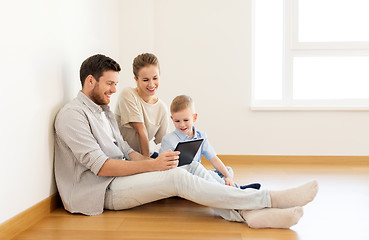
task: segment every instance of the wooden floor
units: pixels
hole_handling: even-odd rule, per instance
[[[106,211],[101,215],[89,217],[81,215],[72,215],[60,208],[21,234],[17,235],[14,239],[77,239],[81,240],[108,239],[209,239],[253,239],[264,240],[269,239],[298,240],[315,240],[340,239],[369,240],[369,167],[354,167],[310,166],[306,165],[296,166],[255,166],[233,165],[237,182],[243,184],[251,182],[260,182],[263,189],[281,189],[295,186],[313,178],[317,179],[320,184],[320,190],[315,200],[311,203],[304,207],[304,215],[298,224],[290,229],[264,229],[258,230],[248,228],[246,224],[229,222],[213,215],[211,209],[179,198],[172,198],[159,201],[125,211]]]

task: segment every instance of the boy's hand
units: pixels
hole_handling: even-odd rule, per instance
[[[179,160],[178,161],[180,152],[178,151],[172,152],[174,151],[168,150],[163,152],[155,159],[156,166],[158,171],[162,171],[172,169],[178,166]]]
[[[232,178],[228,177],[229,178],[225,178],[225,184],[229,186],[235,187],[235,186],[234,182]]]

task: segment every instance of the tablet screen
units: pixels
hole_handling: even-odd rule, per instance
[[[180,142],[175,149],[175,151],[180,151],[179,159],[179,163],[178,166],[186,165],[191,163],[203,141],[203,139],[200,139],[191,141],[184,142]]]

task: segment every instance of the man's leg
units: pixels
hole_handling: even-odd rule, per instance
[[[282,207],[289,208],[305,205],[313,199],[317,191],[315,188],[316,180],[296,188],[280,191],[273,191],[273,198],[267,191],[250,189],[242,190],[235,188],[208,181],[192,174],[182,168],[177,168],[166,171],[145,173],[124,177],[117,177],[111,184],[106,193],[106,208],[117,210],[130,208],[161,199],[173,196],[179,196],[197,203],[214,208],[228,209],[251,210],[266,208],[270,208],[273,202],[281,202],[287,199],[285,194],[289,195],[287,203]],[[309,190],[306,186],[312,186]],[[313,197],[311,193],[315,193]],[[263,218],[265,217],[264,211]]]
[[[216,182],[211,182],[200,177],[194,175],[182,168],[176,168],[166,171],[162,171],[138,174],[124,177],[118,177],[113,180],[106,194],[106,208],[118,210],[130,208],[161,199],[173,196],[179,196],[197,203],[210,207],[226,209],[259,209],[271,206],[270,196],[268,191],[246,190],[242,190],[232,187],[222,185]]]
[[[217,182],[221,184],[225,185],[224,178],[222,179],[215,171],[211,170],[206,170],[201,163],[195,162],[193,162],[189,165],[182,166],[182,168],[184,168],[192,174],[205,179],[211,182]],[[220,216],[224,219],[230,221],[243,222],[245,221],[241,214],[237,211],[233,209],[228,209],[212,208],[212,209],[216,215]],[[230,173],[233,178],[233,170],[231,169]]]
[[[286,208],[282,209],[276,208],[266,208],[258,210],[241,210],[241,214],[245,219],[250,228],[289,228],[294,225],[298,223],[303,214],[303,208],[298,206],[299,207]]]
[[[168,171],[158,171],[154,172],[143,173],[129,176],[120,177],[116,177],[110,184],[106,192],[105,197],[105,208],[112,210],[118,210],[127,209],[142,205],[147,203],[174,196],[176,196],[176,191],[173,183],[171,182],[170,177],[172,174]]]

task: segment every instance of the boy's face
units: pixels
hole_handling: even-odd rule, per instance
[[[193,138],[193,126],[197,119],[197,114],[193,112],[191,108],[187,108],[178,112],[172,113],[171,120],[172,118],[175,128],[178,130],[182,133],[187,135]]]

